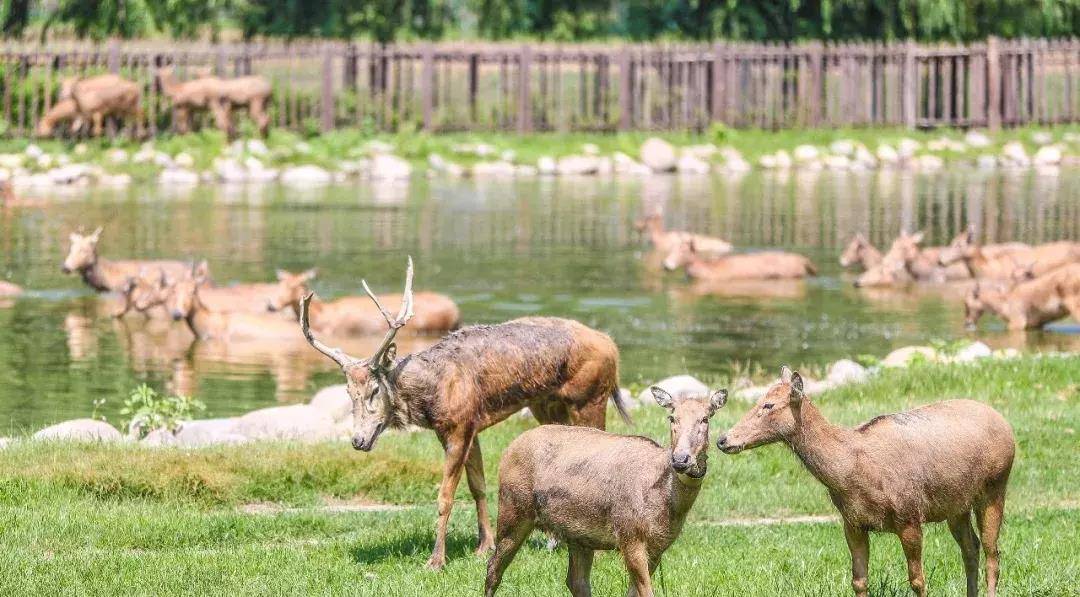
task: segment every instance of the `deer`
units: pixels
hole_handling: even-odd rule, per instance
[[[691,238],[700,252],[705,255],[716,257],[728,254],[733,250],[732,243],[718,238],[684,231],[664,230],[663,217],[659,212],[654,212],[636,221],[634,227],[636,231],[647,233],[651,244],[657,252],[667,254],[682,242]]]
[[[445,542],[455,491],[464,470],[477,511],[479,555],[494,547],[488,512],[479,433],[527,407],[541,424],[556,423],[605,429],[606,404],[610,399],[624,422],[631,423],[618,388],[618,349],[609,336],[575,321],[551,317],[526,317],[499,324],[470,326],[454,331],[427,349],[398,359],[395,337],[414,315],[412,257],[408,259],[402,303],[396,315],[387,310],[362,279],[362,286],[383,317],[388,329],[371,357],[356,358],[315,338],[309,323],[311,292],[301,300],[300,328],[311,347],[336,363],[342,370],[353,406],[352,448],[366,452],[371,451],[384,430],[412,425],[433,430],[444,448],[445,460],[437,501],[438,515],[434,548],[426,566],[439,570],[445,563]]]
[[[880,531],[898,534],[906,558],[910,588],[920,597],[927,595],[921,557],[923,524],[946,521],[963,555],[968,597],[977,597],[979,585],[979,538],[970,524],[974,512],[985,556],[987,595],[995,597],[999,565],[998,537],[1003,518],[1006,489],[1017,446],[1010,425],[1002,415],[988,405],[973,400],[959,399],[934,403],[898,413],[879,416],[853,429],[830,424],[805,393],[802,377],[784,365],[780,378],[734,427],[717,440],[717,447],[727,455],[780,441],[789,446],[811,474],[824,485],[841,516],[852,563],[852,587],[857,597],[868,596],[869,531]]]
[[[1005,321],[1007,328],[1014,331],[1040,328],[1049,323],[1068,316],[1080,321],[1080,263],[1070,263],[1038,277],[1031,277],[1031,267],[1023,268],[1023,273],[1013,277],[1014,283],[1007,285],[992,285],[977,281],[964,298],[966,328],[974,330],[978,321],[986,311],[991,311]],[[1028,277],[1029,279],[1017,281],[1018,277]]]
[[[199,291],[200,300],[210,311],[231,312],[245,312],[257,314],[266,313],[261,300],[277,289],[277,284],[259,283],[244,283],[221,287],[204,284]],[[171,287],[170,277],[165,271],[159,269],[156,276],[145,272],[145,267],[139,275],[130,278],[127,286],[122,291],[125,303],[115,316],[120,317],[133,310],[137,312],[146,313],[155,307],[166,303]],[[196,264],[192,264],[191,268],[201,273],[202,278],[209,278],[209,266],[204,260]]]
[[[272,90],[271,83],[263,76],[245,76],[227,79],[220,79],[220,102],[225,114],[225,119],[229,126],[227,130],[228,135],[231,139],[235,134],[234,126],[231,117],[231,111],[235,109],[246,109],[262,137],[267,137],[270,118],[268,111],[268,105]]]
[[[81,127],[83,120],[91,123],[91,135],[100,137],[104,132],[104,118],[111,116],[134,120],[134,136],[141,136],[143,115],[141,107],[141,90],[139,84],[114,74],[104,74],[83,78],[70,78],[63,81],[57,103],[38,124],[38,132],[39,136],[50,136],[55,123],[51,118],[63,119],[58,115],[71,111],[73,102],[72,133],[76,132]]]
[[[669,446],[665,448],[645,437],[613,434],[594,429],[559,425],[544,425],[522,433],[504,452],[499,465],[499,504],[495,551],[488,561],[485,588],[485,597],[494,597],[505,571],[532,530],[537,527],[568,545],[569,561],[566,585],[575,597],[591,596],[590,573],[595,550],[619,550],[630,578],[630,596],[653,597],[651,577],[666,550],[678,539],[686,518],[697,497],[706,476],[710,418],[727,402],[727,389],[718,390],[706,397],[676,399],[659,387],[650,388],[656,402],[669,411]]]
[[[129,279],[139,274],[140,270],[163,270],[172,280],[181,276],[189,269],[183,262],[170,260],[138,260],[114,261],[99,257],[97,249],[103,227],[98,227],[93,233],[86,235],[79,233],[72,233],[69,237],[71,245],[69,252],[62,265],[62,271],[66,274],[78,273],[86,284],[98,292],[122,292],[128,284]]]
[[[939,257],[948,247],[920,247],[924,237],[924,232],[909,233],[903,230],[892,244],[880,263],[864,272],[854,283],[855,287],[893,286],[913,281],[939,283],[972,279],[971,271],[962,264],[954,262],[943,266]],[[982,247],[987,256],[1013,259],[1013,255],[1029,250],[1030,246],[1020,243],[1003,243]]]
[[[314,295],[309,304],[309,315],[314,329],[321,334],[334,336],[378,334],[383,331],[384,323],[382,315],[367,297],[353,296],[342,297],[332,301],[323,301]],[[450,331],[458,328],[460,324],[460,312],[456,304],[447,296],[432,292],[416,292],[413,297],[413,304],[416,315],[409,321],[409,330],[416,333],[434,333]],[[313,268],[296,274],[285,270],[277,270],[278,283],[267,301],[266,309],[273,312],[291,309],[299,320],[301,299],[309,293],[308,284],[317,274],[317,270]],[[399,308],[403,299],[402,295],[379,295],[379,301],[391,309]]]
[[[706,259],[697,251],[695,239],[685,239],[664,258],[663,267],[670,272],[684,266],[690,279],[715,281],[730,280],[770,279],[793,279],[817,275],[817,269],[807,257],[788,252],[772,251],[722,256],[711,260]]]
[[[856,233],[846,246],[839,258],[839,264],[844,268],[848,268],[860,266],[864,269],[869,269],[875,266],[881,262],[883,256],[881,252],[873,246],[867,238],[861,233]]]
[[[78,110],[78,106],[73,98],[59,99],[41,118],[34,133],[39,137],[44,138],[51,137],[56,129],[57,125],[63,122],[70,122],[69,129],[72,135],[78,134],[85,124]]]
[[[209,110],[212,114],[217,128],[226,132],[230,130],[228,113],[220,100],[220,79],[210,76],[209,72],[202,72],[194,79],[183,82],[176,80],[172,66],[157,68],[156,75],[163,93],[170,99],[173,109],[173,123],[178,133],[185,134],[191,131],[193,112]]]
[[[939,255],[939,263],[943,265],[962,263],[968,270],[973,278],[988,278],[1007,279],[1013,274],[1020,263],[1033,263],[1032,271],[1037,277],[1066,264],[1080,261],[1080,243],[1065,241],[1052,242],[1032,247],[1025,245],[1013,245],[1016,249],[996,252],[989,246],[980,246],[975,239],[975,229],[971,224],[967,229],[959,233]]]
[[[262,312],[212,310],[202,299],[202,294],[209,283],[205,268],[195,265],[188,274],[171,282],[164,305],[174,321],[184,321],[196,337],[202,340],[212,339],[228,342],[250,339],[267,340],[299,340],[294,322]]]

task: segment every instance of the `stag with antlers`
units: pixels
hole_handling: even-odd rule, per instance
[[[618,390],[618,349],[610,337],[573,320],[545,317],[527,317],[495,325],[476,325],[458,330],[422,352],[396,359],[395,335],[413,315],[413,265],[410,257],[406,274],[405,291],[400,309],[395,316],[382,306],[365,281],[362,285],[383,316],[389,328],[377,350],[369,358],[356,358],[316,340],[309,326],[310,293],[301,301],[300,326],[309,344],[342,367],[353,406],[353,448],[369,452],[384,429],[414,425],[434,430],[445,450],[444,473],[438,495],[438,516],[435,545],[427,566],[437,569],[444,565],[446,532],[455,492],[463,471],[476,506],[479,532],[477,553],[493,548],[493,536],[487,511],[483,465],[478,433],[527,406],[539,422],[587,426],[604,430],[607,400],[611,399],[625,421],[630,422]]]

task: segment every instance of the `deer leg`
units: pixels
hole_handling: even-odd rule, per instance
[[[476,506],[478,527],[478,546],[476,552],[479,556],[493,548],[494,544],[486,496],[485,480],[481,448],[480,448],[478,437],[473,439],[465,465],[468,485]]]
[[[569,553],[569,563],[566,583],[572,597],[591,597],[591,586],[590,581],[591,569],[593,561],[594,551],[586,548],[570,546]]]
[[[630,585],[626,597],[654,597],[651,584],[650,571],[650,561],[645,544],[639,541],[635,541],[621,544],[619,548],[630,577]]]
[[[985,568],[987,591],[988,597],[995,597],[999,570],[998,537],[1003,518],[1004,498],[1004,482],[995,495],[990,496],[985,504],[980,506],[976,511],[976,516],[982,539],[983,549],[986,559]]]
[[[918,597],[926,597],[925,580],[922,563],[922,538],[921,525],[913,524],[901,529],[899,536],[907,562],[909,583],[912,590]]]
[[[534,524],[534,520],[531,513],[521,511],[516,505],[512,496],[501,492],[499,506],[498,534],[494,552],[488,562],[485,586],[485,597],[492,597],[500,584],[503,574],[521,546],[532,531]]]
[[[447,438],[444,442],[446,460],[444,466],[444,472],[439,491],[437,504],[438,510],[435,545],[432,553],[427,563],[427,567],[433,569],[441,569],[445,563],[446,536],[448,523],[452,509],[454,496],[462,474],[474,434],[466,438]]]
[[[852,585],[856,597],[868,597],[868,591],[869,536],[866,530],[853,526],[844,521],[844,531],[851,557]]]
[[[103,130],[104,114],[100,111],[92,113],[93,129],[93,136],[98,137],[102,136]]]
[[[971,512],[965,513],[949,520],[948,522],[951,533],[959,545],[962,553],[967,584],[967,597],[978,597],[979,547],[979,541],[971,525]]]

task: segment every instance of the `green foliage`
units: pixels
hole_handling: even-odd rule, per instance
[[[125,402],[120,414],[129,416],[127,427],[136,430],[142,438],[153,430],[162,429],[174,432],[186,421],[193,419],[196,414],[205,410],[206,406],[203,402],[195,398],[177,395],[171,396],[162,396],[146,384],[143,384],[133,390]]]

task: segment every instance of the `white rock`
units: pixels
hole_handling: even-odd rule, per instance
[[[505,162],[513,163],[516,158],[516,151],[508,149],[501,152],[499,156],[499,160]]]
[[[25,158],[23,154],[0,154],[0,167],[10,169],[15,169],[21,167],[24,162]]]
[[[825,155],[822,161],[825,167],[832,170],[845,170],[850,168],[851,164],[850,160],[845,155]]]
[[[581,156],[566,156],[558,159],[556,166],[556,172],[560,175],[593,175],[598,173],[599,165],[599,161],[596,157],[580,155]]]
[[[171,185],[189,186],[198,184],[200,179],[199,175],[195,172],[190,170],[179,168],[169,168],[162,171],[159,175],[158,179],[160,184]]]
[[[723,169],[730,173],[741,173],[748,172],[752,169],[752,165],[743,158],[737,156],[735,157],[726,159],[723,164]]]
[[[516,169],[513,163],[502,161],[494,161],[492,162],[478,162],[472,166],[471,172],[474,176],[481,177],[504,177],[515,176]]]
[[[195,160],[193,156],[186,152],[180,152],[173,158],[173,162],[177,167],[186,168],[193,168],[195,164]]]
[[[643,164],[650,168],[654,172],[669,172],[674,170],[677,165],[677,157],[675,149],[671,144],[659,138],[654,137],[646,140],[641,147],[640,152],[640,158]]]
[[[33,439],[39,440],[62,441],[120,441],[124,438],[118,430],[108,423],[98,420],[86,418],[67,421],[44,428],[33,435]]]
[[[909,346],[894,350],[887,355],[881,364],[884,367],[907,367],[914,359],[921,358],[931,362],[937,360],[937,353],[932,347],[926,346]]]
[[[30,144],[24,149],[24,154],[31,159],[36,159],[45,154],[44,150],[35,144]]]
[[[598,156],[600,153],[600,149],[596,144],[590,143],[586,143],[582,145],[582,153],[587,156]]]
[[[916,140],[909,138],[902,138],[897,145],[897,150],[901,159],[908,159],[914,156],[915,153],[921,148],[921,144]]]
[[[88,178],[90,173],[88,167],[84,164],[73,164],[52,169],[47,173],[54,184],[73,184],[81,179]]]
[[[304,154],[310,154],[312,150],[311,145],[306,142],[302,141],[294,144],[294,149],[297,153]]]
[[[705,160],[708,160],[719,152],[719,148],[715,145],[711,143],[702,144],[687,146],[682,149],[682,154],[689,154]]]
[[[844,156],[851,156],[855,150],[855,142],[848,139],[844,139],[838,140],[830,144],[829,149],[834,154]]]
[[[933,172],[941,170],[944,166],[944,160],[939,156],[929,154],[919,155],[916,161],[916,166],[920,171]]]
[[[996,168],[998,161],[995,156],[987,154],[982,154],[977,157],[976,162],[978,168],[982,170],[992,170]]]
[[[490,144],[482,143],[477,143],[473,148],[473,152],[476,156],[481,157],[486,157],[494,155],[496,152],[496,148]]]
[[[226,183],[232,183],[236,184],[246,182],[248,178],[248,173],[246,168],[234,159],[228,158],[217,158],[214,163],[214,170],[219,180]]]
[[[859,145],[856,149],[854,158],[854,162],[868,169],[873,169],[878,166],[878,162],[874,155],[863,145]]]
[[[951,361],[962,363],[971,362],[976,360],[993,356],[993,351],[985,343],[979,342],[973,342],[957,352],[953,357]]]
[[[250,171],[257,171],[264,170],[265,168],[264,164],[257,158],[253,156],[247,156],[243,161],[243,167]]]
[[[987,135],[979,131],[972,130],[967,133],[964,138],[964,142],[969,146],[973,148],[979,149],[988,147],[992,141]]]
[[[1003,146],[1002,151],[1002,157],[1004,162],[1010,165],[1021,167],[1025,167],[1030,165],[1030,159],[1022,143],[1018,141],[1010,141]]]
[[[842,359],[833,363],[829,368],[825,379],[836,386],[852,383],[860,383],[864,381],[868,378],[869,374],[867,369],[854,361],[847,359]]]
[[[441,154],[435,153],[428,154],[427,162],[430,169],[437,171],[444,171],[449,163]]]
[[[757,401],[766,395],[771,386],[766,385],[764,386],[753,386],[740,389],[735,392],[735,398],[744,401],[751,402],[755,402]]]
[[[785,150],[778,150],[775,154],[775,166],[780,169],[787,169],[792,167],[793,163],[792,156]]]
[[[818,159],[820,152],[815,146],[805,144],[794,147],[793,156],[796,163],[803,163]]]
[[[635,160],[630,156],[621,152],[614,152],[611,157],[614,172],[621,174],[644,175],[651,174],[652,170],[643,164]]]
[[[36,158],[35,162],[38,168],[47,169],[51,167],[53,163],[53,157],[49,154],[42,154]]]
[[[524,164],[514,166],[514,174],[517,176],[529,177],[530,176],[536,176],[538,172],[536,167],[530,165]]]
[[[307,405],[292,405],[265,408],[250,412],[238,418],[234,428],[235,433],[254,440],[287,440],[307,442],[329,440],[340,436],[337,425],[331,416],[326,411]]]
[[[325,185],[331,183],[333,179],[332,174],[328,171],[320,167],[312,165],[304,165],[285,168],[280,175],[280,181],[287,186],[293,186],[302,187],[314,185]]]
[[[129,158],[128,152],[123,149],[118,148],[114,148],[107,152],[107,159],[113,163],[126,163]]]
[[[347,392],[347,388],[346,384],[338,384],[323,388],[316,393],[308,404],[313,408],[326,412],[335,422],[339,422],[347,420],[350,416],[352,411],[352,402]]]
[[[1053,137],[1051,133],[1046,131],[1036,131],[1031,134],[1031,138],[1033,142],[1037,145],[1047,145],[1053,142]]]
[[[166,429],[154,429],[146,435],[140,442],[140,444],[152,447],[168,447],[178,445],[177,439],[173,433]]]
[[[537,162],[537,170],[540,175],[553,175],[557,173],[557,164],[554,158],[547,156],[541,156]]]
[[[650,385],[659,387],[667,392],[674,398],[701,397],[709,395],[709,388],[704,383],[690,375],[679,375],[670,377]],[[655,400],[649,387],[639,393],[638,400],[644,404],[655,404]]]
[[[389,143],[381,140],[373,139],[364,144],[363,151],[372,155],[379,154],[392,154],[395,148]]]
[[[184,422],[174,436],[177,445],[184,447],[199,447],[213,445],[241,443],[247,439],[235,432],[237,418],[220,418],[216,419],[203,419]]]
[[[126,173],[112,174],[105,173],[97,176],[97,183],[102,186],[117,188],[130,186],[132,182],[132,177]]]
[[[768,169],[772,169],[777,168],[777,163],[776,156],[772,154],[765,154],[760,157],[758,161],[758,165],[762,168]]]
[[[400,180],[407,179],[411,176],[412,168],[408,161],[400,157],[387,153],[375,154],[371,161],[371,170],[370,174],[373,179],[394,180]]]
[[[900,160],[900,156],[897,150],[890,145],[886,144],[883,144],[878,146],[875,153],[877,158],[881,164],[889,166],[897,164]]]
[[[1063,156],[1061,148],[1055,145],[1042,145],[1036,152],[1032,159],[1033,163],[1038,166],[1057,165],[1061,163]]]
[[[259,139],[250,139],[246,141],[245,146],[248,153],[258,156],[265,156],[270,153],[269,149],[263,141]]]
[[[268,183],[277,179],[280,173],[277,169],[267,168],[247,170],[247,182],[252,183]]]
[[[73,151],[74,155],[83,156],[88,153],[89,149],[86,143],[80,142],[74,146]]]
[[[678,172],[686,174],[707,174],[710,169],[709,163],[700,158],[693,155],[684,153],[679,159],[677,163],[677,168]]]
[[[174,167],[175,165],[171,156],[163,152],[159,151],[154,153],[153,160],[154,164],[160,167],[165,168]]]

